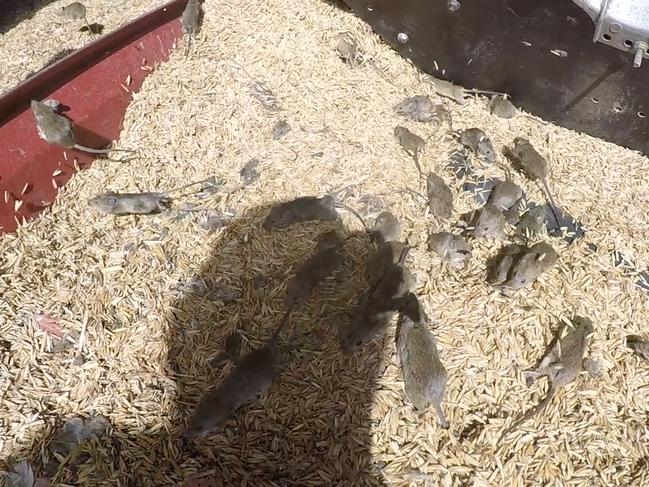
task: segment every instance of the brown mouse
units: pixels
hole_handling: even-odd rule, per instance
[[[450,120],[450,115],[442,104],[434,104],[427,95],[416,95],[407,98],[396,104],[393,108],[398,115],[404,116],[414,121],[425,123],[435,121],[437,125],[441,125],[443,120]]]
[[[588,318],[574,317],[571,324],[562,326],[550,350],[542,359],[536,370],[525,372],[526,381],[529,385],[533,379],[544,376],[548,377],[550,386],[546,395],[538,405],[528,411],[501,434],[500,440],[519,425],[535,416],[545,409],[558,390],[574,381],[582,370],[583,357],[590,343],[594,330],[592,323]]]
[[[355,317],[352,322],[344,332],[341,338],[341,347],[344,353],[349,354],[378,335],[384,332],[387,326],[400,306],[402,297],[415,288],[415,279],[409,270],[404,266],[405,258],[410,248],[405,247],[396,264],[388,265],[380,279],[372,285],[361,297]]]
[[[219,385],[204,396],[199,403],[194,412],[189,425],[182,435],[189,439],[195,439],[202,438],[211,433],[233,415],[238,408],[247,403],[254,401],[270,387],[279,374],[277,359],[277,344],[279,336],[290,316],[290,312],[286,312],[281,323],[268,343],[240,358],[233,369]]]
[[[440,359],[435,340],[429,329],[428,320],[418,300],[413,294],[409,294],[404,299],[403,309],[400,313],[397,343],[397,354],[403,373],[405,393],[416,409],[423,410],[432,403],[438,417],[440,425],[444,428],[450,428],[442,408],[442,403],[448,380],[448,374]]]
[[[201,15],[201,6],[199,0],[188,0],[181,17],[181,24],[183,32],[187,38],[188,43],[185,54],[186,56],[191,46],[191,42],[199,30],[200,19]]]
[[[395,241],[399,239],[401,232],[401,224],[394,214],[388,211],[384,211],[377,216],[373,225],[369,231],[370,236],[376,241],[380,243],[382,242]]]
[[[460,143],[472,151],[478,159],[482,160],[489,163],[495,163],[497,160],[496,153],[492,143],[488,136],[481,129],[473,127],[460,132]]]
[[[339,219],[339,215],[335,208],[342,208],[348,210],[357,217],[366,229],[366,225],[362,217],[353,209],[343,204],[338,202],[331,195],[326,195],[321,197],[309,196],[299,197],[293,200],[282,202],[273,207],[263,222],[262,227],[267,230],[283,228],[290,226],[294,224],[313,220],[328,221],[334,221]]]
[[[35,118],[37,131],[40,137],[47,142],[68,149],[75,149],[94,154],[106,154],[114,151],[129,152],[135,152],[127,149],[94,149],[85,147],[80,145],[75,142],[75,137],[72,123],[68,118],[58,114],[47,104],[36,100],[31,100],[31,108]]]
[[[427,178],[427,194],[428,204],[430,212],[434,217],[443,219],[448,218],[452,215],[453,209],[453,194],[451,190],[442,178],[433,173],[430,173]]]
[[[626,345],[637,355],[645,360],[649,360],[649,341],[648,341],[637,335],[628,335],[626,338]]]
[[[545,242],[541,241],[521,252],[515,260],[511,267],[506,280],[499,285],[503,294],[510,295],[515,291],[530,285],[543,273],[550,269],[554,265],[558,259],[558,254],[552,247]]]
[[[424,139],[415,134],[405,127],[401,126],[394,127],[394,134],[403,150],[413,157],[415,164],[421,178],[422,172],[419,161],[419,155],[423,149],[426,143]]]
[[[108,192],[100,194],[88,199],[88,205],[96,210],[106,214],[120,215],[141,214],[151,214],[158,213],[170,207],[172,200],[170,196],[171,193],[177,192],[192,186],[204,183],[209,181],[209,179],[195,182],[164,192],[119,193],[112,192]]]
[[[307,259],[297,270],[295,274],[287,283],[287,293],[285,299],[285,303],[286,309],[290,309],[303,300],[322,282],[342,266],[343,262],[343,257],[340,253],[340,240],[332,237],[328,234],[335,234],[335,232],[328,232],[320,237],[314,254]]]
[[[549,170],[549,165],[548,160],[537,151],[527,139],[520,137],[514,138],[514,144],[513,148],[505,151],[505,153],[512,163],[512,166],[531,180],[539,183],[546,194],[553,215],[558,226],[560,226],[559,219],[554,209],[556,205],[549,190],[548,182]]]
[[[467,261],[472,257],[472,250],[470,246],[463,237],[446,232],[439,232],[430,234],[428,241],[428,248],[440,256],[443,261],[448,263],[454,267],[463,267]]]

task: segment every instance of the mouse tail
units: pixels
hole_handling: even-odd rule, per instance
[[[84,16],[84,21],[89,32],[94,41],[95,38],[96,40],[96,36],[91,27],[88,21],[86,16]]]
[[[210,178],[206,178],[208,179],[205,179],[189,183],[184,185],[165,192],[167,194],[175,193],[194,186],[205,183],[209,182]]]
[[[548,186],[546,179],[545,178],[540,180],[543,188],[546,194],[550,207],[550,209],[557,225],[557,229],[560,229],[561,225],[557,214],[554,208],[556,207],[558,208],[553,199]]]
[[[271,343],[274,345],[278,342],[279,336],[286,326],[288,324],[290,316],[292,312],[292,306],[286,310],[284,315],[277,329],[274,333],[271,339]]]
[[[556,391],[556,387],[553,385],[551,385],[549,390],[545,397],[539,402],[536,406],[524,413],[522,417],[516,421],[506,429],[503,432],[499,438],[497,444],[500,444],[502,439],[508,434],[512,431],[520,426],[521,424],[535,416],[545,409],[550,402],[554,395]]]
[[[93,154],[107,154],[111,152],[128,152],[132,153],[136,151],[129,149],[118,149],[114,148],[108,149],[97,149],[89,148],[75,143],[74,148],[81,151]]]
[[[368,228],[364,220],[360,214],[357,211],[350,207],[336,200],[335,205],[337,207],[342,208],[348,211],[354,215],[361,223],[365,230],[368,231]]]

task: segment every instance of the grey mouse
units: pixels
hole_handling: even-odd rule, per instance
[[[427,178],[427,196],[430,213],[436,218],[446,219],[452,215],[453,209],[453,194],[451,190],[446,184],[443,179],[434,173],[430,173]]]
[[[450,115],[442,104],[434,104],[427,95],[414,95],[403,100],[393,107],[395,111],[398,115],[404,116],[414,121],[427,123],[435,121],[440,126],[443,120],[450,120]]]
[[[189,439],[203,438],[213,432],[235,413],[238,408],[259,398],[272,384],[279,374],[277,359],[277,345],[279,336],[288,321],[290,312],[286,312],[281,323],[268,343],[240,358],[233,369],[219,385],[204,396],[199,403],[183,436]]]
[[[326,195],[321,197],[309,196],[299,197],[293,200],[282,202],[273,207],[262,224],[262,227],[267,230],[285,228],[298,223],[315,220],[326,221],[335,221],[339,219],[339,215],[335,208],[342,208],[348,210],[357,217],[366,229],[366,224],[360,215],[353,209],[341,203],[337,202],[333,196]]]
[[[83,146],[76,143],[72,122],[68,118],[58,114],[48,104],[35,100],[31,100],[31,108],[36,121],[36,126],[39,137],[49,143],[60,146],[67,149],[75,149],[94,154],[106,154],[114,151],[127,152],[133,152],[132,150],[124,149],[94,149]]]
[[[626,338],[626,345],[637,355],[645,360],[649,360],[649,341],[648,341],[637,335],[628,335]]]
[[[504,216],[499,209],[490,204],[486,204],[481,208],[476,211],[472,220],[473,231],[472,232],[475,237],[499,240],[505,238],[505,231],[506,221]]]
[[[553,199],[548,186],[549,166],[547,159],[538,152],[526,138],[518,137],[514,139],[514,147],[504,152],[512,162],[512,166],[531,180],[538,182],[545,193],[552,213],[558,226],[560,226],[559,219],[554,209],[556,205]]]
[[[72,20],[82,20],[86,23],[86,27],[93,38],[95,37],[94,31],[92,30],[90,25],[87,19],[87,10],[85,6],[80,2],[73,2],[61,8],[61,15],[65,18]]]
[[[493,96],[488,105],[491,114],[500,118],[507,119],[511,119],[517,115],[517,111],[516,107],[512,104],[510,100],[505,97],[501,96]]]
[[[347,31],[346,32],[342,32],[337,35],[337,42],[336,49],[342,60],[344,60],[348,65],[352,66],[358,63],[360,56],[358,49],[358,45],[356,40],[351,32]]]
[[[513,244],[514,245],[507,245],[500,250],[493,262],[487,264],[487,283],[494,285],[499,285],[506,281],[514,263],[527,249],[526,246]]]
[[[368,256],[365,270],[369,285],[371,286],[378,282],[384,275],[387,269],[394,265],[399,265],[400,262],[405,262],[410,249],[407,243],[399,241],[390,240],[390,241],[379,243],[375,251],[370,253]]]
[[[448,232],[439,232],[430,234],[428,241],[428,249],[439,255],[442,260],[457,268],[463,267],[472,255],[472,251],[471,247],[462,236],[452,234]]]
[[[523,189],[509,179],[504,181],[498,181],[490,192],[487,203],[503,211],[509,210],[513,206],[518,203],[519,203],[523,196]]]
[[[460,143],[472,151],[476,156],[479,159],[489,163],[494,163],[498,160],[492,143],[488,136],[481,129],[473,127],[465,130],[460,133]]]
[[[322,282],[329,276],[342,267],[343,261],[343,257],[340,253],[340,241],[329,235],[331,233],[335,235],[335,232],[328,232],[320,238],[314,254],[307,259],[297,270],[295,274],[287,283],[287,293],[285,299],[285,303],[286,309],[290,309],[295,305],[302,301]]]
[[[444,428],[450,428],[442,408],[442,404],[448,380],[448,374],[440,359],[435,340],[429,329],[428,320],[418,300],[413,294],[409,294],[404,299],[403,309],[400,313],[399,330],[397,341],[397,354],[403,373],[405,393],[416,409],[423,410],[432,403],[438,417],[440,425]]]
[[[98,211],[105,214],[121,215],[140,214],[151,214],[158,213],[170,207],[172,201],[171,194],[199,184],[209,182],[211,178],[192,183],[164,192],[119,193],[112,192],[108,192],[97,195],[88,199],[88,205]]]
[[[401,126],[394,127],[394,134],[403,150],[410,155],[413,159],[420,176],[422,176],[422,172],[419,160],[419,155],[424,148],[426,143],[424,139],[410,131],[408,128]]]
[[[528,238],[541,232],[545,224],[546,218],[546,212],[544,206],[537,206],[527,211],[523,216],[522,214],[520,221],[515,226],[517,232],[524,237]]]
[[[181,24],[184,35],[187,37],[187,45],[185,54],[186,56],[191,46],[191,42],[199,31],[201,14],[201,6],[199,0],[188,0],[181,17]]]
[[[415,289],[415,278],[403,264],[410,247],[405,247],[397,263],[388,265],[380,279],[376,282],[362,295],[357,308],[356,315],[352,322],[342,334],[341,339],[341,348],[345,354],[351,353],[383,332],[400,307],[403,296]]]
[[[530,285],[543,273],[550,269],[554,265],[558,259],[558,254],[548,243],[541,241],[520,253],[518,257],[512,265],[508,274],[508,278],[499,286],[504,294],[510,295],[515,291]]]
[[[542,359],[536,370],[525,372],[526,383],[530,384],[532,380],[547,375],[550,384],[547,394],[538,405],[528,411],[501,434],[501,439],[524,422],[535,416],[544,410],[558,390],[574,381],[582,370],[583,357],[590,343],[594,330],[592,323],[588,318],[580,317],[573,317],[571,325],[562,326],[551,349]]]
[[[373,225],[369,231],[371,237],[376,241],[380,243],[382,242],[395,241],[399,239],[401,232],[401,225],[398,219],[389,211],[384,211],[377,216]]]

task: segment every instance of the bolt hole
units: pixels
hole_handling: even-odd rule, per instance
[[[627,40],[624,41],[624,45],[628,47],[632,47],[633,46],[633,42],[632,41],[627,39]]]
[[[639,118],[646,118],[646,114],[644,112],[640,111],[637,114]]]
[[[597,104],[601,101],[597,98],[593,97],[591,99],[592,103]]]
[[[374,8],[372,7],[374,6],[368,5],[366,8],[367,11],[372,12],[373,12]]]
[[[609,41],[611,40],[611,36],[608,34],[604,34],[603,37],[604,40]]]
[[[613,107],[613,111],[616,113],[618,113],[622,112],[622,108],[619,104],[615,103]]]

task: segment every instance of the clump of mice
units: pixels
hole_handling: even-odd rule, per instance
[[[559,254],[548,242],[538,238],[546,223],[546,206],[529,204],[522,188],[513,181],[510,168],[501,162],[492,142],[484,131],[476,126],[454,132],[449,111],[442,102],[435,103],[426,95],[417,94],[395,103],[392,108],[396,116],[425,130],[428,124],[437,130],[445,122],[458,142],[480,166],[500,166],[505,172],[505,179],[494,184],[482,206],[463,216],[450,231],[440,228],[454,213],[454,193],[441,175],[421,164],[428,140],[399,124],[392,129],[395,142],[413,161],[419,183],[426,181],[426,195],[407,189],[422,198],[430,222],[434,223],[425,245],[445,265],[455,268],[465,267],[473,257],[473,243],[478,240],[503,245],[486,264],[486,282],[506,298],[532,285],[558,262]],[[276,204],[260,225],[265,232],[273,232],[306,222],[328,222],[340,220],[338,209],[346,209],[360,219],[371,246],[365,265],[366,289],[357,297],[351,321],[340,329],[339,342],[342,354],[353,354],[373,340],[384,337],[391,324],[397,326],[395,347],[403,378],[405,396],[416,409],[425,410],[431,405],[442,428],[451,428],[443,407],[448,375],[431,329],[431,321],[417,292],[416,278],[407,265],[413,247],[403,236],[402,224],[390,210],[380,213],[369,228],[358,213],[331,195],[318,196],[306,195]],[[199,439],[216,432],[242,407],[256,400],[274,384],[282,369],[277,351],[281,333],[290,328],[293,311],[307,300],[328,279],[336,275],[343,265],[345,248],[349,238],[336,231],[324,231],[317,236],[312,253],[297,267],[286,285],[283,314],[275,331],[266,343],[244,355],[240,354],[240,337],[236,332],[226,338],[220,360],[233,362],[232,370],[218,386],[206,392],[196,407],[183,436],[188,439]],[[590,318],[575,316],[560,327],[552,343],[536,368],[525,373],[527,381],[545,376],[549,379],[548,393],[543,400],[502,432],[501,439],[527,420],[542,412],[561,388],[575,381],[582,370],[591,370],[595,361],[584,358],[595,330]],[[88,199],[89,206],[100,213],[117,216],[154,214],[169,210],[173,202],[171,194],[202,183],[204,191],[217,191],[214,179],[189,184],[173,190],[137,193],[105,192]],[[518,136],[503,153],[513,168],[531,181],[538,183],[547,200],[547,208],[559,225],[548,183],[550,163],[527,139]],[[93,150],[76,143],[73,124],[49,103],[32,101],[38,134],[48,142],[67,148],[96,153],[106,153],[117,149]],[[518,111],[505,95],[468,89],[430,77],[430,84],[439,96],[464,105],[469,95],[492,94],[489,109],[494,116],[509,119],[518,116]],[[351,70],[368,61],[351,33],[343,32],[336,37],[338,54]],[[187,38],[187,53],[198,31],[201,14],[199,0],[190,0],[182,17],[183,30]],[[649,360],[649,340],[630,334],[626,344],[640,357]],[[85,10],[76,5],[66,15],[85,19]],[[255,182],[258,177],[256,160],[253,175],[239,189]]]

